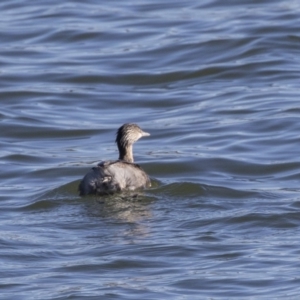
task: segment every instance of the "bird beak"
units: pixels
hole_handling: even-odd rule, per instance
[[[141,137],[150,136],[150,133],[144,132],[143,130],[142,135],[143,136]]]

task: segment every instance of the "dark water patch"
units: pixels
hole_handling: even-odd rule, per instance
[[[300,218],[297,217],[297,213],[285,212],[287,213],[276,214],[272,213],[268,214],[264,213],[253,213],[242,216],[238,216],[230,219],[229,224],[237,225],[239,228],[246,227],[251,227],[272,228],[285,229],[299,227]]]
[[[3,157],[4,160],[20,164],[24,163],[25,164],[31,162],[29,163],[37,164],[43,162],[44,164],[44,160],[40,157],[31,155],[15,154],[11,154],[13,155],[10,155]]]
[[[216,199],[220,199],[222,200],[229,199],[233,201],[244,201],[248,199],[253,199],[261,197],[273,198],[273,197],[277,198],[275,193],[256,190],[247,190],[249,191],[243,189],[239,190],[221,186],[216,186],[204,184],[200,184],[191,182],[176,182],[168,184],[163,184],[159,187],[148,191],[149,194],[161,197],[163,194],[169,198],[174,199],[181,199],[185,200],[190,199],[198,199],[199,203],[204,203],[213,199],[214,203],[216,203]]]
[[[295,207],[293,208],[298,209],[300,208],[300,200],[296,200],[291,203],[291,207]]]
[[[57,201],[49,200],[39,200],[41,201],[36,201],[33,203],[26,205],[26,207],[23,206],[22,209],[24,211],[36,211],[36,212],[41,210],[45,211],[46,210],[51,210],[62,204],[62,202],[55,200]],[[66,200],[65,198],[64,200]]]

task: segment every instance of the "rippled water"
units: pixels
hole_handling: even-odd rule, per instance
[[[2,0],[1,4],[0,49],[0,126],[1,206],[0,229],[1,299],[193,299],[272,298],[297,299],[300,294],[299,260],[300,252],[299,232],[300,228],[300,163],[298,158],[300,122],[299,90],[300,4],[298,0],[276,1],[148,1],[14,1]],[[152,135],[135,144],[135,158],[152,178],[153,187],[135,197],[124,193],[110,197],[78,197],[77,187],[83,175],[100,160],[117,158],[118,153],[114,141],[116,129],[125,122],[135,122]]]

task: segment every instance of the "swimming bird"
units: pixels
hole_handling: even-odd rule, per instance
[[[148,176],[139,165],[134,163],[133,152],[133,144],[142,137],[149,136],[150,134],[143,131],[137,124],[127,123],[118,128],[115,141],[117,144],[119,152],[119,159],[114,161],[103,161],[89,171],[84,177],[80,183],[79,190],[81,196],[89,194],[100,194],[98,195],[112,194],[116,192],[128,190],[132,191],[137,189],[149,187],[151,186],[151,182]]]

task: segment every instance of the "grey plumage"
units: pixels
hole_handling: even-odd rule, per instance
[[[116,141],[119,151],[119,160],[102,162],[88,172],[82,180],[79,186],[80,195],[95,194],[103,195],[104,194],[110,194],[121,191],[128,190],[132,191],[137,189],[151,187],[151,182],[147,174],[143,171],[141,167],[133,162],[132,146],[135,141],[144,136],[149,136],[150,134],[143,131],[141,129],[137,124],[125,124],[119,128],[117,132]]]

